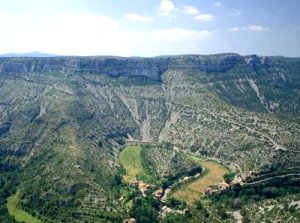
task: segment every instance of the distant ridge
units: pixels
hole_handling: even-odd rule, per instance
[[[51,54],[43,53],[36,51],[32,51],[34,52],[25,53],[21,54],[17,53],[10,53],[4,54],[0,54],[0,57],[56,57],[61,55]]]

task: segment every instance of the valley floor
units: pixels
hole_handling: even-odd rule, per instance
[[[31,223],[40,223],[42,222],[38,219],[37,219],[31,215],[20,208],[18,207],[19,199],[19,194],[18,192],[15,194],[10,196],[7,200],[7,208],[8,210],[10,215],[14,217],[16,221],[20,222]]]
[[[191,155],[187,155],[190,157],[198,163],[203,167],[205,168],[205,172],[203,176],[200,177],[196,180],[185,185],[180,189],[174,192],[173,196],[174,198],[186,201],[188,204],[192,205],[196,201],[203,195],[204,195],[207,188],[212,185],[220,183],[224,181],[224,177],[223,179],[224,174],[228,173],[228,169],[214,161],[208,160],[204,160],[198,157]]]

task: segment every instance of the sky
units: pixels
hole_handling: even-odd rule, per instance
[[[300,57],[300,0],[295,0],[0,0],[0,53],[25,53],[35,51],[63,55],[107,55],[130,56],[143,56],[148,57],[160,55],[195,54],[210,54],[232,52],[244,55],[254,54],[267,56],[278,55],[293,57]]]

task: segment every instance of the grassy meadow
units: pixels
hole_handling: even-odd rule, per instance
[[[11,196],[7,199],[7,208],[10,215],[14,217],[16,221],[20,222],[31,223],[41,223],[42,221],[33,217],[33,216],[23,210],[19,207],[18,208],[19,198],[19,192],[17,192],[17,193]]]
[[[139,180],[146,182],[150,180],[150,178],[147,174],[142,164],[141,153],[142,149],[141,146],[127,146],[120,154],[120,162],[125,170],[127,172],[126,173],[123,177],[123,179],[127,182],[133,182]]]
[[[171,195],[176,199],[185,200],[188,204],[192,204],[197,200],[204,194],[207,187],[214,184],[219,183],[223,181],[223,174],[228,173],[228,169],[214,161],[210,160],[205,160],[205,161],[200,158],[195,156],[189,155],[191,159],[193,159],[194,160],[207,170],[205,174],[196,180],[183,186],[184,187],[176,191]]]

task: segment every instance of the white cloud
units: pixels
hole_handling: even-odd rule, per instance
[[[204,22],[213,21],[214,20],[214,16],[210,14],[201,14],[196,16],[195,15],[194,19],[197,20]]]
[[[189,54],[198,53],[202,51],[202,53],[207,52],[206,48],[214,38],[214,33],[209,31],[205,30],[200,31],[180,28],[174,28],[172,29],[154,30],[147,35],[152,49],[148,48],[148,54],[157,55],[166,54],[164,55],[177,54]],[[144,44],[143,48],[146,46]]]
[[[147,22],[153,22],[153,18],[151,17],[138,15],[138,14],[131,13],[127,13],[123,16],[127,19],[132,21]]]
[[[270,28],[258,25],[249,25],[251,26],[247,27],[248,30],[256,32],[261,32],[270,30]]]
[[[258,32],[269,31],[270,29],[270,28],[258,25],[251,25],[247,27],[233,27],[228,29],[228,31],[237,32],[237,31],[246,30],[254,32]]]
[[[186,5],[185,7],[184,5],[184,13],[191,15],[194,15],[199,13],[199,11],[196,7],[192,6],[190,6]]]
[[[229,28],[228,31],[230,31],[235,32],[240,30],[240,28],[238,27],[231,27],[233,28]]]
[[[110,17],[87,14],[72,16],[62,16],[43,18],[38,21],[34,20],[30,21],[24,21],[16,19],[12,16],[4,17],[4,20],[0,20],[0,29],[5,30],[5,34],[0,35],[0,42],[6,42],[0,45],[0,52],[14,52],[18,53],[35,51],[66,55],[109,55],[132,56],[136,55],[141,56],[152,56],[166,54],[209,53],[208,47],[214,37],[214,33],[209,31],[200,31],[180,28],[166,29],[161,29],[146,31],[125,31],[118,21]],[[11,21],[8,25],[6,21]]]
[[[161,0],[160,5],[160,12],[159,14],[163,16],[169,16],[171,12],[175,10],[176,9],[174,3],[170,0]]]
[[[222,3],[220,2],[216,2],[212,5],[215,7],[221,7],[222,5]]]
[[[205,30],[201,31],[192,30],[181,28],[172,28],[174,29],[170,29],[156,30],[151,32],[150,34],[153,39],[162,41],[167,42],[179,42],[183,40],[189,41],[190,40],[199,39],[203,39],[201,40],[208,38],[213,35],[213,33],[209,31]]]

